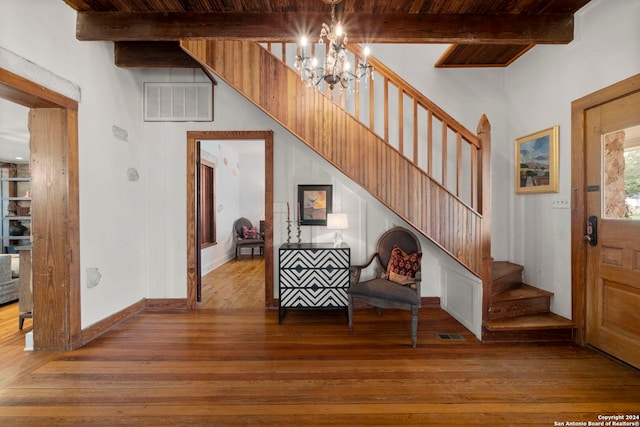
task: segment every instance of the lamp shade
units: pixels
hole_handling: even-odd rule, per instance
[[[334,230],[342,230],[348,228],[348,217],[346,213],[329,213],[327,216],[327,229]]]

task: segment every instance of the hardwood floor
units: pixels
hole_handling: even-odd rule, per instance
[[[355,311],[353,333],[348,332],[345,311],[290,311],[282,324],[278,324],[277,311],[260,308],[206,308],[180,313],[145,312],[109,331],[82,349],[66,353],[23,352],[25,334],[17,329],[17,306],[0,307],[0,323],[8,330],[0,335],[0,426],[107,426],[128,425],[177,426],[194,425],[217,426],[366,426],[417,425],[552,426],[556,423],[600,421],[598,415],[640,414],[640,372],[593,351],[570,343],[523,344],[483,344],[441,309],[423,308],[420,312],[418,347],[411,349],[409,313],[386,309],[379,318],[371,308]],[[437,333],[461,334],[463,341],[439,340]]]
[[[260,256],[241,255],[238,259],[234,259],[213,270],[202,278],[202,300],[197,306],[202,309],[255,308],[255,309],[264,308],[265,304],[264,291],[264,278],[265,264],[264,257]]]

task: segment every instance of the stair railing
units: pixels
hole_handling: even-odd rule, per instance
[[[331,90],[323,82],[316,87],[335,103],[394,148],[452,195],[482,216],[482,143],[480,138],[465,127],[374,57],[368,56],[367,61],[373,68],[373,77],[367,84],[356,84],[353,93],[343,90]],[[297,48],[294,43],[266,43],[262,46],[294,70]],[[358,64],[364,60],[363,48],[356,44],[348,44],[349,60],[356,70]]]
[[[359,107],[346,108],[335,102],[336,93],[324,93],[311,89],[305,93],[305,84],[291,66],[295,61],[295,50],[281,45],[279,55],[273,55],[274,45],[264,46],[249,41],[183,40],[180,46],[209,71],[216,74],[289,130],[320,155],[364,188],[375,197],[482,280],[485,288],[490,281],[491,240],[490,235],[490,126],[484,115],[478,124],[477,138],[438,108],[396,77],[387,74],[386,68],[373,59],[368,60],[377,68],[373,88],[366,91],[360,88],[358,96],[346,96],[338,93],[338,100],[348,106],[359,98]],[[398,109],[392,106],[394,99],[398,100]],[[361,120],[373,117],[369,124]],[[382,85],[381,96],[377,86]],[[402,111],[415,111],[405,115]]]

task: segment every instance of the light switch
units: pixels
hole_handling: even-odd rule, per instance
[[[569,209],[570,207],[570,199],[569,197],[561,196],[552,196],[552,208],[557,209]]]

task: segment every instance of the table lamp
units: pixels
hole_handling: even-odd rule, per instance
[[[343,242],[343,237],[341,231],[348,228],[348,218],[346,213],[329,213],[327,216],[327,229],[332,230],[336,230],[334,237],[334,247],[340,246]]]

